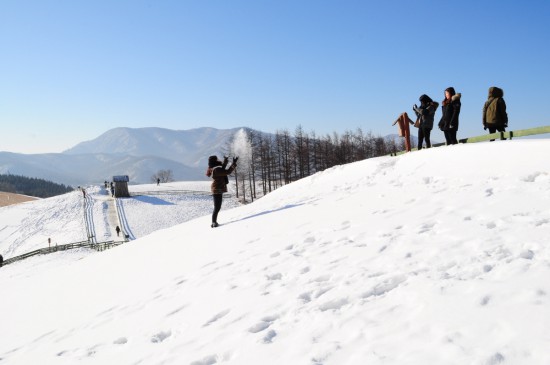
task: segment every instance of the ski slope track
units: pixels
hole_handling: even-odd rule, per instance
[[[173,195],[157,195],[123,200],[125,214],[136,240],[101,253],[84,252],[36,257],[0,268],[2,328],[0,332],[0,364],[178,364],[201,365],[226,364],[250,365],[433,364],[483,364],[550,364],[550,176],[547,159],[550,149],[550,140],[515,140],[432,148],[395,157],[380,157],[330,169],[281,188],[241,208],[227,199],[219,216],[220,228],[210,229],[211,199],[185,197],[185,209]],[[65,232],[66,218],[47,200],[1,208],[0,250],[23,250],[18,234],[27,236],[25,252],[40,238],[16,222],[30,222],[29,216],[40,217],[43,230]],[[63,201],[56,197],[58,205],[69,204],[74,194],[68,194]],[[97,235],[101,237],[100,224],[96,224]],[[182,218],[192,213],[195,219]]]

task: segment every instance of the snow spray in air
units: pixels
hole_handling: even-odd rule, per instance
[[[239,166],[248,166],[252,153],[251,143],[250,142],[247,134],[244,129],[240,129],[235,135],[233,139],[232,148],[232,152],[234,155],[239,157]]]
[[[252,181],[250,178],[250,165],[252,154],[252,147],[246,131],[244,129],[240,129],[234,136],[231,148],[233,155],[239,157],[238,166],[238,170],[236,174],[236,181],[240,180],[236,185],[236,196],[242,203],[246,203],[247,189],[250,195],[250,200],[253,201],[253,190]]]

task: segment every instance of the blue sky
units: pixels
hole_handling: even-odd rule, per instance
[[[441,102],[445,87],[452,86],[463,94],[459,138],[485,133],[481,127],[481,110],[490,85],[504,88],[511,130],[550,125],[545,93],[550,83],[548,68],[550,64],[550,1],[362,1],[290,0],[148,1],[0,0],[0,151],[27,153],[60,152],[80,142],[92,139],[114,127],[159,127],[182,130],[200,127],[230,128],[245,126],[268,132],[284,129],[292,131],[299,125],[319,135],[361,128],[376,135],[396,133],[392,123],[401,112],[409,112],[423,92]],[[432,139],[442,141],[443,134],[435,128]]]

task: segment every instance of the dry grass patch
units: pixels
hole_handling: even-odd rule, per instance
[[[33,197],[29,196],[11,193],[4,192],[0,192],[0,207],[16,204],[29,201],[37,200],[38,198]]]

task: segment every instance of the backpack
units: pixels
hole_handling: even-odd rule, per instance
[[[491,100],[487,102],[485,110],[485,120],[487,124],[502,124],[506,121],[501,120],[502,111],[498,110],[501,104],[500,100],[503,96],[503,90],[497,87],[492,87],[490,90],[490,96]]]

